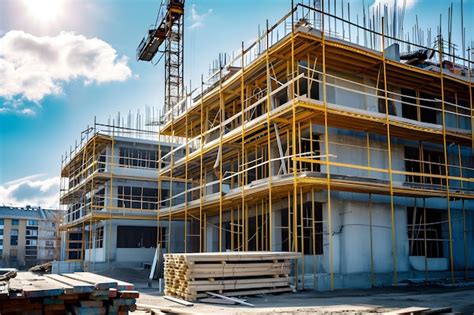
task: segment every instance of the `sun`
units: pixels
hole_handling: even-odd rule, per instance
[[[42,22],[50,22],[56,20],[60,15],[62,10],[63,2],[62,0],[23,0],[24,3],[30,15],[34,18]]]

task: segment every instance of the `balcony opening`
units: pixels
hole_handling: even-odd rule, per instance
[[[158,230],[157,227],[137,226],[117,226],[117,248],[157,248],[157,234]],[[160,226],[159,230],[161,237],[161,247],[164,248],[166,247],[166,228]]]
[[[409,207],[408,206],[407,213],[409,248],[410,256],[425,256],[431,258],[440,258],[444,257],[444,242],[446,241],[444,238],[444,229],[447,223],[447,214],[445,211],[434,209],[428,209]]]
[[[378,112],[381,113],[385,114],[386,112],[386,105],[384,95],[383,93],[378,93],[380,94],[378,100]],[[396,108],[393,101],[392,100],[388,100],[388,107],[389,115],[393,116],[397,116]],[[389,92],[387,97],[391,97],[390,93]]]
[[[435,102],[434,97],[431,95],[426,94],[422,93],[420,96],[420,111],[421,121],[427,123],[438,124],[437,113],[439,112],[435,109],[440,107],[441,106],[436,103]]]
[[[140,168],[157,169],[158,167],[157,158],[157,154],[156,150],[150,150],[134,148],[121,147],[119,151],[119,164],[121,167],[132,168]]]
[[[405,180],[409,183],[418,183],[443,187],[446,182],[444,178],[437,177],[441,175],[444,176],[445,174],[444,159],[443,152],[424,149],[421,153],[418,147],[407,147],[405,149],[405,171],[412,173],[419,173],[417,174],[407,174]]]
[[[302,212],[299,204],[296,211],[296,224],[298,227],[297,239],[298,245],[298,251],[302,252],[306,255],[323,255],[323,230],[322,207],[322,203],[314,202],[314,218],[313,215],[313,206],[310,201],[303,203],[303,210]],[[293,251],[293,235],[289,233],[288,228],[290,226],[295,226],[293,208],[289,214],[287,208],[286,208],[281,210],[282,251]],[[303,227],[303,233],[301,233],[301,227]],[[300,218],[302,214],[304,218]],[[292,245],[290,249],[290,244]]]
[[[318,82],[313,81],[306,79],[303,79],[299,80],[299,95],[301,96],[305,96],[312,99],[317,100],[319,100],[319,86]]]
[[[309,135],[302,137],[300,141],[301,145],[301,149],[298,151],[301,153],[303,158],[311,159],[316,160],[320,160],[320,157],[311,157],[314,156],[319,156],[321,151],[320,150],[320,135],[313,131],[312,137],[310,139]],[[309,172],[307,171],[316,172],[320,172],[320,164],[316,163],[308,162],[300,162],[300,171],[305,172],[303,171]]]
[[[413,120],[418,120],[418,118],[416,101],[417,100],[413,98],[416,97],[416,91],[415,91],[411,89],[401,89],[402,99],[401,97],[402,103],[402,117]]]

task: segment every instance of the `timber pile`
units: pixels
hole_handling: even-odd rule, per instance
[[[4,292],[0,291],[0,314],[75,314],[79,315],[86,314],[126,314],[130,311],[136,310],[136,300],[139,295],[132,284],[87,272],[79,272],[67,274],[50,274],[42,276],[36,275],[30,272],[19,272],[16,277],[9,280],[8,290]]]
[[[227,252],[223,253],[164,254],[165,294],[189,301],[195,301],[200,298],[209,296],[206,292],[213,292],[228,296],[239,296],[293,291],[289,283],[289,275],[291,271],[291,260],[300,257],[300,253],[282,252]]]

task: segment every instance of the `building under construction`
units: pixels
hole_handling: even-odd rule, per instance
[[[361,26],[317,6],[297,4],[273,26],[268,25],[253,44],[231,57],[229,62],[220,57],[216,73],[176,104],[170,103],[160,122],[157,134],[154,177],[157,189],[155,206],[141,211],[134,219],[153,221],[156,227],[168,226],[166,233],[157,233],[157,244],[170,243],[165,248],[188,252],[260,251],[295,251],[303,254],[293,269],[298,288],[332,289],[346,287],[364,287],[396,283],[410,279],[447,278],[451,280],[472,278],[474,266],[474,163],[473,154],[474,134],[472,61],[455,55],[451,45],[439,33],[433,45],[428,35],[428,45],[401,39],[385,19],[371,19],[371,26]],[[67,226],[78,228],[77,243],[84,242],[83,232],[94,224],[134,213],[131,209],[120,209],[112,202],[108,208],[102,203],[86,217]],[[77,155],[95,162],[86,165],[100,165],[101,157],[97,137],[94,151],[80,150]],[[159,193],[164,184],[171,188],[165,196]],[[68,163],[61,174],[70,179]],[[87,260],[82,246],[78,258]],[[179,226],[180,236],[173,233],[173,225]],[[172,242],[182,242],[183,246],[173,247]],[[84,187],[95,187],[93,183],[84,182]]]
[[[117,266],[141,266],[152,261],[156,250],[158,236],[162,240],[168,237],[178,240],[183,232],[183,222],[176,222],[173,226],[173,231],[169,231],[167,222],[157,226],[156,221],[158,207],[164,207],[170,202],[169,191],[180,192],[184,191],[184,182],[177,179],[172,182],[163,179],[158,187],[156,174],[161,159],[158,154],[167,154],[174,143],[168,142],[157,142],[157,133],[153,127],[144,126],[143,117],[139,112],[135,115],[130,114],[126,117],[109,119],[108,124],[102,124],[95,121],[93,125],[82,132],[80,141],[63,156],[62,165],[60,202],[67,206],[63,221],[62,260],[78,262],[72,269],[100,270],[106,268],[111,261]],[[161,249],[172,251],[183,251],[184,241],[176,241],[172,243],[163,242]],[[172,202],[176,204],[183,202],[182,198],[176,198]]]

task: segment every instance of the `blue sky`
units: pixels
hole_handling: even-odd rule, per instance
[[[163,64],[155,66],[148,63],[138,63],[135,59],[135,49],[150,24],[154,23],[160,0],[0,0],[0,73],[4,79],[0,78],[0,204],[27,203],[44,206],[54,206],[57,201],[57,189],[61,155],[72,145],[84,128],[93,121],[95,115],[99,121],[106,121],[109,115],[142,109],[146,105],[161,108],[163,97]],[[264,26],[266,18],[273,23],[290,9],[290,0],[187,0],[185,17],[185,81],[199,82],[200,73],[206,74],[210,63],[221,52],[229,52],[240,47],[240,41],[247,42],[256,37],[258,24]],[[53,64],[44,67],[28,58],[31,47],[11,43],[30,42],[46,36],[49,44],[61,51],[60,55],[70,51],[77,59],[90,57],[89,53],[101,51],[100,64],[91,70],[86,61],[76,60],[75,65]],[[450,1],[434,0],[408,0],[405,25],[412,25],[417,14],[421,26],[435,29],[441,12],[446,26],[447,11]],[[474,0],[464,0],[466,36],[469,42],[472,38]],[[361,15],[362,0],[351,0],[351,10],[354,20],[356,12]],[[40,75],[46,71],[52,80],[45,82],[30,74],[35,68]],[[92,47],[91,51],[83,52],[79,48],[71,49],[73,43],[83,43]],[[460,0],[453,0],[456,18],[460,11]],[[60,9],[40,12],[50,4],[56,4]],[[455,18],[453,26],[455,32],[460,33],[459,19]],[[14,62],[15,68],[5,70],[7,62]],[[383,3],[392,3],[392,0],[375,0]],[[372,5],[374,0],[365,0],[366,5]],[[35,2],[45,2],[37,9]],[[11,84],[16,80],[21,80],[21,84]],[[339,9],[341,0],[337,0]]]

